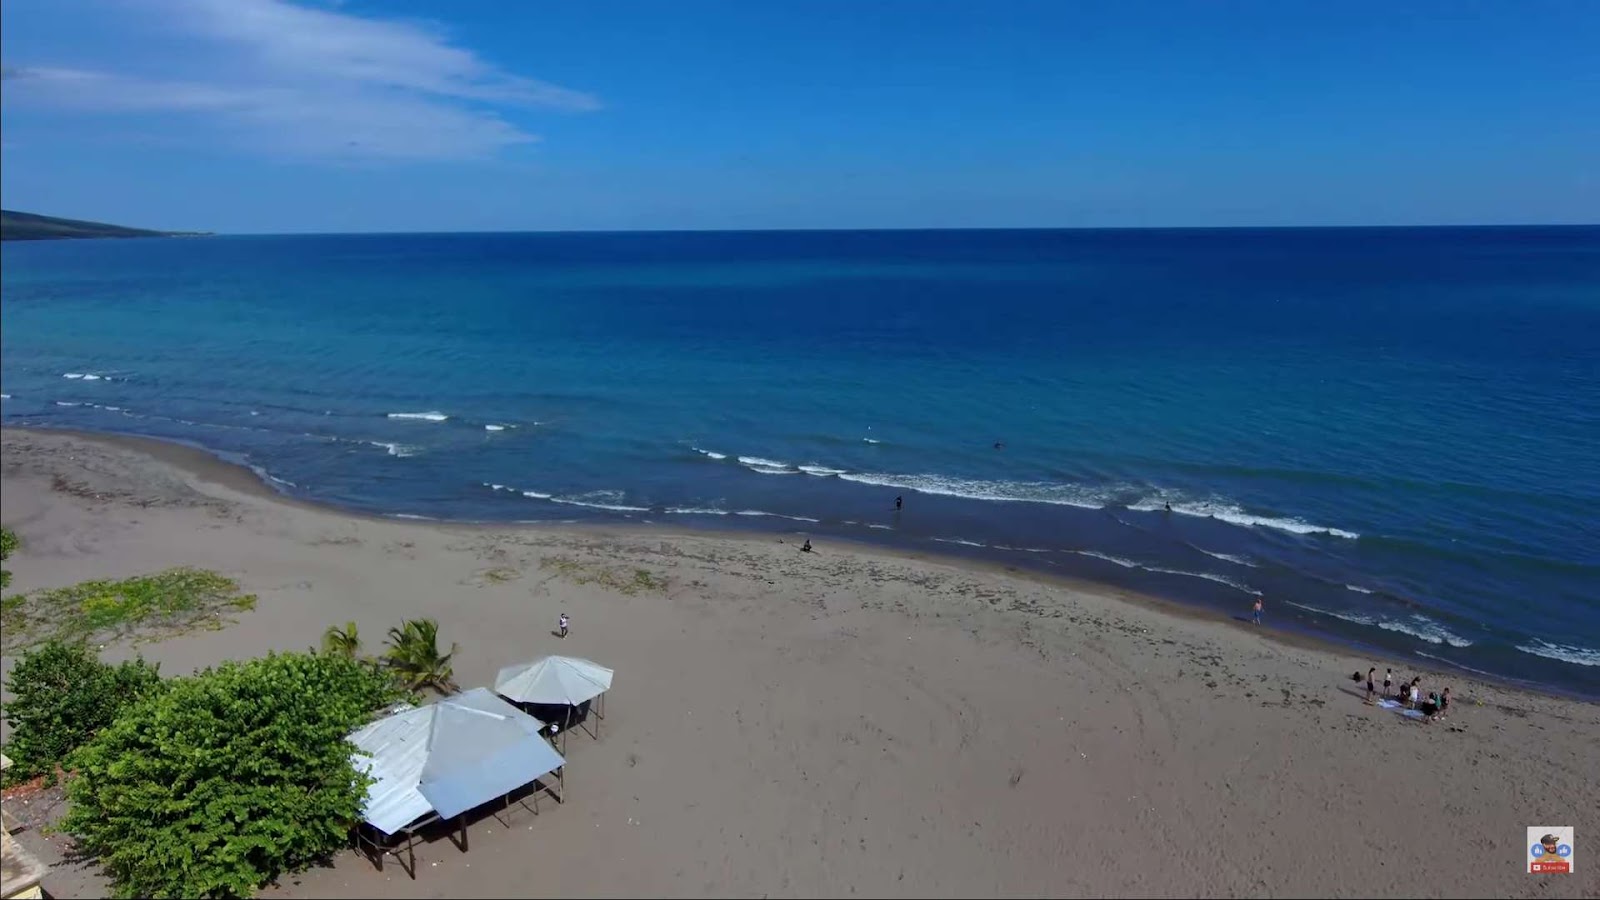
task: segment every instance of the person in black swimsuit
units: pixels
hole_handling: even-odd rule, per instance
[[[1375,702],[1375,667],[1371,667],[1368,672],[1366,686],[1367,694],[1365,702],[1370,704]]]
[[[895,508],[896,512],[902,511],[903,503],[903,498],[897,495],[895,502]]]

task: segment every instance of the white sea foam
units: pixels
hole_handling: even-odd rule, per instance
[[[787,468],[788,463],[754,456],[737,456],[738,462],[747,466],[773,468]]]
[[[1099,559],[1127,568],[1144,568],[1141,564],[1135,561],[1091,550],[1073,550],[1067,552]]]
[[[416,448],[401,444],[391,442],[369,441],[367,443],[372,446],[385,448],[388,455],[403,458],[413,456]]]
[[[936,538],[931,539],[937,542],[955,544],[976,547],[985,547],[985,544],[962,539]]]
[[[1016,552],[1040,553],[1053,552],[1048,548],[1035,548],[1015,547],[1004,545],[992,545],[993,549]]]
[[[700,515],[728,515],[729,511],[720,509],[688,507],[690,508],[668,508],[664,511],[669,514]]]
[[[892,526],[881,524],[873,524],[869,523],[867,527],[872,529],[885,530],[892,530]]]
[[[1252,515],[1234,504],[1218,501],[1182,501],[1172,504],[1172,513],[1192,516],[1213,518],[1246,527],[1266,527],[1301,534],[1326,534],[1337,537],[1354,540],[1361,536],[1357,533],[1333,527],[1307,523],[1298,519]],[[1143,500],[1129,506],[1132,511],[1164,511],[1164,504],[1169,501],[1156,497]]]
[[[1421,650],[1413,650],[1414,654],[1421,657],[1437,660],[1449,664],[1451,667],[1486,676],[1492,678],[1496,678],[1501,677],[1494,673],[1464,665],[1458,661],[1431,654]]]
[[[11,395],[4,393],[0,393],[0,399],[11,399]]]
[[[506,430],[507,426],[499,424],[487,424],[483,427],[486,431],[497,432]]]
[[[1373,590],[1352,584],[1345,584],[1344,587],[1351,591],[1363,594],[1374,594]]]
[[[84,373],[68,372],[70,373],[63,373],[62,377],[68,379],[74,379],[72,380],[82,379],[85,377]]]
[[[1178,575],[1199,578],[1223,584],[1245,593],[1258,596],[1262,593],[1252,588],[1247,585],[1222,575],[1211,573],[1172,569],[1141,565],[1140,568],[1151,572]]]
[[[390,515],[394,518],[416,520],[426,520],[433,521],[433,517],[415,514],[403,513],[394,513]]]
[[[547,500],[554,499],[551,494],[528,490],[520,492],[522,496],[532,499]]]
[[[871,438],[863,438],[863,441],[870,444],[879,444],[880,442],[879,440]]]
[[[1378,623],[1377,619],[1363,614],[1351,612],[1337,612],[1291,601],[1284,601],[1289,605],[1322,615],[1328,616],[1356,624],[1371,626]]]
[[[846,470],[833,468],[817,465],[802,465],[798,467],[799,471],[812,475],[822,477],[845,474]]]
[[[699,447],[693,447],[692,449],[712,460],[722,460],[727,458],[725,454],[703,449]]]
[[[1600,650],[1570,645],[1555,644],[1536,638],[1533,644],[1516,646],[1518,650],[1524,652],[1572,664],[1589,667],[1600,666]]]
[[[62,407],[76,407],[85,405],[81,403],[68,401],[55,401],[55,405]]]
[[[573,500],[566,500],[559,498],[551,498],[552,502],[617,512],[648,512],[649,508],[617,504],[592,503]]]
[[[1247,585],[1225,576],[1213,573],[1174,569],[1148,565],[1137,561],[1092,550],[1072,550],[1067,552],[1103,560],[1125,568],[1134,568],[1149,572],[1199,578],[1222,584],[1251,595],[1260,595],[1260,592]]]
[[[1451,632],[1439,623],[1420,614],[1413,614],[1403,621],[1380,619],[1377,624],[1381,629],[1403,633],[1436,644],[1447,644],[1452,647],[1461,648],[1472,646],[1473,642]]]
[[[775,475],[789,475],[800,474],[799,470],[780,467],[757,465],[750,465],[746,467],[751,471],[762,474]]]
[[[1196,548],[1207,555],[1222,560],[1236,564],[1252,568],[1257,568],[1256,564],[1245,558],[1233,555],[1206,550],[1202,548]]]
[[[742,516],[769,517],[774,517],[810,523],[819,523],[819,519],[807,517],[781,514],[758,510],[740,510],[736,514]]]
[[[450,418],[447,414],[437,411],[427,411],[425,412],[395,412],[387,413],[387,418],[413,420],[424,420],[434,422],[443,422]]]
[[[881,473],[846,473],[838,476],[842,480],[871,485],[896,488],[920,493],[990,501],[1025,502],[1073,506],[1092,509],[1102,508],[1107,498],[1107,493],[1077,486],[1040,482],[1017,482],[962,479],[930,474],[904,475]]]

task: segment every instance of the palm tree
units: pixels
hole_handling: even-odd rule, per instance
[[[457,692],[450,662],[457,648],[453,643],[449,653],[440,654],[437,643],[437,622],[432,618],[406,620],[402,626],[389,629],[385,662],[408,690],[415,691],[427,687],[444,694]]]
[[[353,660],[357,658],[360,647],[360,640],[356,623],[352,621],[342,627],[330,626],[322,637],[322,653]]]

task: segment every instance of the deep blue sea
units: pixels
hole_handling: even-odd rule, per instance
[[[186,441],[254,466],[289,495],[382,514],[465,520],[606,521],[809,533],[820,547],[839,537],[982,558],[1123,585],[1245,616],[1255,593],[1265,594],[1268,623],[1381,649],[1386,660],[1417,659],[1600,696],[1600,228],[997,231],[299,236],[4,243],[2,265],[4,423],[138,433]]]

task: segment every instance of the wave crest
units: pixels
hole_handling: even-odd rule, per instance
[[[1531,654],[1572,664],[1589,667],[1600,667],[1600,650],[1580,646],[1555,644],[1536,638],[1533,643],[1528,645],[1516,645],[1517,650]]]

